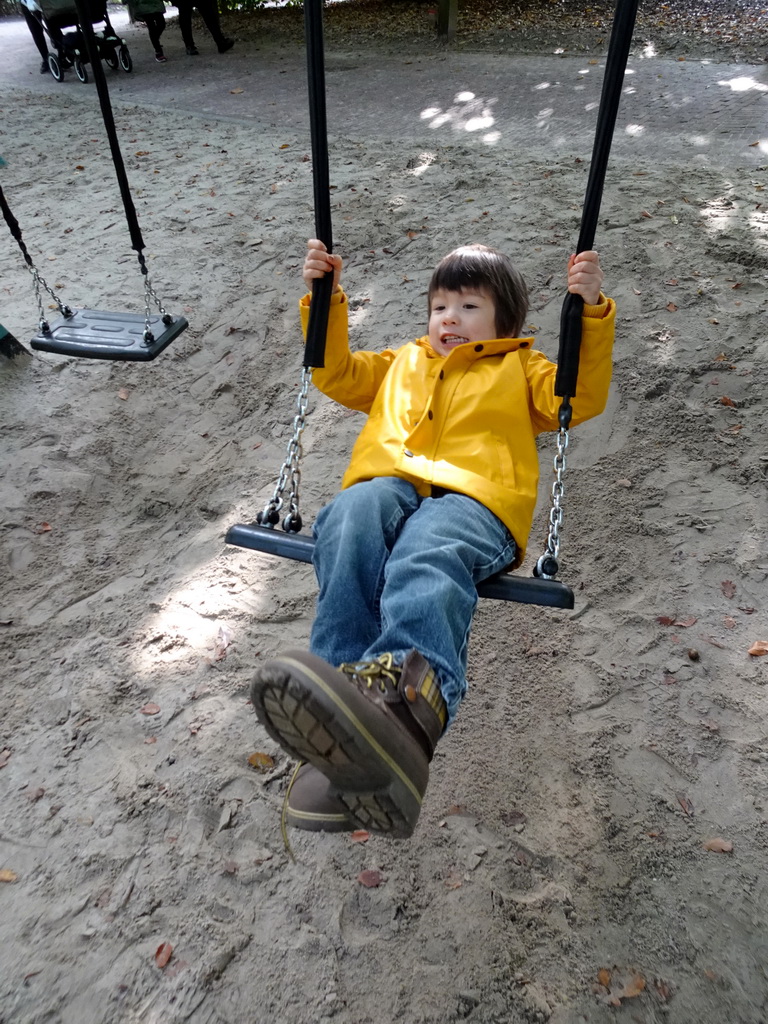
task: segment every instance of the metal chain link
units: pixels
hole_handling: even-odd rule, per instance
[[[303,452],[301,438],[306,425],[310,385],[312,377],[312,368],[303,367],[301,384],[297,400],[297,412],[293,421],[293,434],[288,444],[285,460],[281,468],[276,486],[271,499],[257,517],[259,524],[273,528],[280,520],[280,513],[284,503],[284,493],[288,488],[287,511],[282,522],[282,528],[287,532],[299,532],[302,524],[299,508],[299,492],[301,475],[300,464]]]
[[[43,305],[42,297],[40,291],[41,286],[44,288],[55,302],[61,315],[67,318],[72,316],[72,311],[69,306],[64,303],[60,299],[47,283],[35,266],[27,263],[27,267],[33,278],[34,290],[39,313],[39,327],[42,333],[48,333],[50,329]]]
[[[557,443],[557,453],[553,461],[555,479],[552,485],[552,506],[550,510],[548,538],[546,544],[545,551],[537,562],[535,575],[547,579],[553,579],[558,571],[558,558],[560,542],[560,531],[563,521],[563,501],[565,494],[564,476],[566,469],[566,453],[569,442],[569,434],[567,429],[561,427],[558,434]]]
[[[148,344],[155,339],[150,327],[150,299],[152,299],[157,307],[160,313],[164,323],[168,323],[168,315],[161,301],[155,292],[150,282],[149,275],[145,273],[144,277],[145,287],[145,329],[143,335],[144,342]]]

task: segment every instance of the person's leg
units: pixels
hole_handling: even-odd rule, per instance
[[[160,38],[165,28],[165,19],[162,13],[152,13],[144,16],[150,40],[156,55],[163,55],[163,50]]]
[[[192,32],[192,4],[186,0],[179,0],[177,5],[178,13],[178,23],[181,36],[188,53],[197,53]]]
[[[215,42],[220,53],[231,49],[234,44],[234,40],[226,38],[223,34],[221,28],[217,0],[195,0],[195,4],[200,14],[203,21]]]
[[[356,600],[364,591],[370,630],[380,615],[382,628],[365,653],[336,669],[316,655],[295,651],[269,661],[256,675],[250,693],[258,717],[272,737],[290,753],[311,765],[287,799],[291,823],[303,828],[364,827],[400,838],[410,835],[418,819],[436,743],[454,714],[466,689],[464,674],[468,636],[477,599],[475,584],[513,561],[515,547],[507,528],[483,506],[458,494],[416,500],[418,508],[402,519],[387,550],[380,557],[364,587],[354,588]],[[343,566],[338,566],[339,587],[328,629],[333,621],[343,631],[345,613],[353,611],[353,601],[342,597]],[[353,536],[364,536],[366,521],[357,516],[360,528]],[[336,537],[335,551],[346,552],[342,536]],[[375,600],[384,572],[380,600]]]
[[[21,9],[31,35],[42,59],[45,63],[45,68],[41,67],[41,71],[48,69],[47,61],[48,55],[48,48],[46,43],[45,34],[41,24],[35,16],[25,7],[21,5]]]
[[[395,663],[401,664],[410,650],[417,650],[436,671],[448,710],[448,723],[453,720],[466,690],[465,676],[469,635],[477,601],[477,584],[512,563],[516,545],[505,525],[483,505],[464,495],[450,492],[438,498],[424,498],[417,512],[405,522],[384,571],[384,586],[380,597],[381,632],[362,655],[360,661],[371,660],[386,652],[392,654]]]
[[[415,512],[421,500],[411,483],[395,478],[376,478],[353,486],[340,492],[319,514],[313,530],[315,541],[313,561],[319,587],[315,616],[310,637],[310,651],[334,666],[358,659],[367,648],[375,642],[381,631],[379,602],[384,583],[384,570],[389,555],[407,518]]]

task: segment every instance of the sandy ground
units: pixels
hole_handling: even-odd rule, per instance
[[[617,155],[608,176],[598,246],[619,311],[614,382],[607,412],[573,432],[567,480],[563,575],[577,593],[573,613],[482,601],[471,643],[468,699],[437,752],[421,821],[410,842],[290,833],[291,855],[281,837],[280,811],[290,763],[259,727],[247,700],[249,680],[260,659],[307,640],[315,592],[310,568],[224,546],[227,526],[252,517],[270,495],[290,431],[302,361],[296,309],[302,246],[312,226],[309,139],[289,124],[190,114],[138,100],[116,111],[155,288],[171,311],[187,315],[191,327],[153,364],[95,363],[41,354],[0,364],[2,730],[0,738],[0,1016],[1,1024],[273,1024],[371,1024],[672,1022],[682,1024],[763,1024],[768,1018],[768,811],[768,657],[748,653],[767,641],[768,212],[760,147],[726,165],[647,146]],[[513,252],[531,287],[531,328],[554,357],[565,262],[577,232],[587,170],[580,134],[557,149],[430,135],[404,142],[384,124],[366,134],[334,134],[331,155],[336,246],[346,257],[355,344],[382,347],[422,333],[425,285],[434,262],[460,240],[485,240]],[[142,310],[141,279],[129,244],[98,111],[83,101],[89,87],[40,79],[30,54],[16,86],[2,91],[1,182],[43,276],[72,306]],[[305,440],[303,503],[306,519],[336,491],[360,419],[316,396]],[[0,251],[0,320],[24,341],[37,325],[29,276],[9,236]],[[545,438],[539,537],[544,535],[552,444]],[[255,752],[275,759],[263,773],[248,764]],[[364,869],[380,872],[378,887],[360,884]],[[135,76],[161,74],[144,56]],[[131,49],[149,48],[136,28]]]

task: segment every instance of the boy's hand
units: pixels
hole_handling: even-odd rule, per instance
[[[327,273],[333,272],[333,292],[341,290],[339,284],[342,267],[342,258],[335,254],[329,254],[323,242],[317,239],[310,239],[307,243],[307,252],[303,268],[303,278],[307,287],[311,289],[313,280],[321,278]]]
[[[571,255],[568,264],[568,292],[581,295],[586,305],[598,305],[604,275],[600,266],[598,253],[594,251],[586,251],[576,255]]]

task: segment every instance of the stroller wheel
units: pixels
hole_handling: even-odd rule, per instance
[[[74,62],[74,70],[79,80],[83,83],[88,83],[88,74],[85,66],[81,59],[77,58]]]
[[[121,67],[126,73],[130,73],[133,67],[132,60],[128,48],[123,44],[118,51],[118,59]]]
[[[104,55],[104,60],[108,67],[114,69],[118,68],[118,58],[115,50],[113,49]]]
[[[63,73],[56,55],[49,53],[48,58],[48,66],[52,76],[57,82],[62,81]]]

